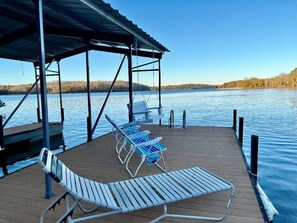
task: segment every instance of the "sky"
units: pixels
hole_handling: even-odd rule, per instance
[[[182,1],[172,0],[105,0],[114,8],[170,50],[162,58],[162,85],[194,83],[211,84],[222,84],[229,81],[254,77],[263,78],[273,77],[281,73],[288,73],[297,67],[297,0],[186,0]],[[0,59],[1,73],[7,75],[0,75],[0,84],[14,84],[33,83],[35,78],[32,64],[24,62]],[[90,52],[91,80],[112,80],[120,63],[122,56],[108,53]],[[62,80],[86,80],[85,71],[85,55],[81,54],[61,61]],[[151,86],[157,84],[157,74],[140,74],[139,83]],[[126,62],[118,79],[127,80]],[[132,61],[136,65],[137,59]],[[135,82],[139,82],[135,76]],[[47,79],[51,81],[52,77]]]

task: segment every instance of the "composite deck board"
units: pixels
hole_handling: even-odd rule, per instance
[[[142,129],[147,129],[151,131],[151,136],[163,136],[162,143],[168,148],[164,155],[169,171],[198,166],[205,168],[234,184],[236,192],[228,214],[223,222],[230,223],[257,223],[264,222],[252,187],[232,128],[212,127],[195,127],[191,126],[186,129],[169,129],[165,126],[142,126]],[[44,199],[44,174],[39,165],[33,165],[25,169],[0,179],[0,222],[38,222],[41,211],[64,190],[54,182],[52,183],[54,194],[52,200]],[[115,147],[116,142],[114,134],[108,134],[104,136],[70,150],[58,156],[73,172],[83,177],[104,183],[130,179],[129,175],[117,158]],[[225,203],[229,195],[226,191],[168,204],[168,212],[186,214],[216,216],[223,211]],[[162,210],[161,206],[114,216],[107,217],[87,222],[148,222],[161,214]],[[154,166],[142,165],[137,176],[143,176],[160,173],[160,169]],[[52,222],[64,211],[64,203],[48,214],[48,222]],[[193,220],[175,219],[167,218],[160,222],[194,222]],[[136,161],[140,158],[136,156],[131,161],[131,167],[136,167]],[[74,215],[82,215],[78,209]]]

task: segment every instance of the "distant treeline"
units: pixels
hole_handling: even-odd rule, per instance
[[[66,81],[62,82],[61,87],[62,93],[80,93],[87,92],[87,86],[85,81]],[[31,88],[32,84],[28,84],[24,85],[0,85],[0,94],[24,94]],[[90,83],[90,88],[91,92],[108,92],[112,82],[108,81],[93,81],[91,82]],[[124,81],[117,81],[114,86],[113,91],[117,92],[128,91],[129,87],[128,82]],[[59,93],[59,86],[58,81],[54,81],[52,82],[48,82],[47,85],[48,93],[53,94]],[[145,85],[133,83],[133,87],[134,91],[146,91],[150,90],[150,87]],[[34,87],[31,92],[36,94],[36,87]]]
[[[87,86],[85,81],[63,81],[61,86],[62,93],[80,93],[87,92]],[[0,85],[0,94],[23,94],[27,93],[32,86],[32,84],[26,84],[24,85]],[[108,92],[112,82],[108,81],[91,81],[90,86],[91,92]],[[181,85],[176,85],[162,86],[162,90],[184,89],[207,88],[214,88],[215,86],[208,85],[202,84],[185,84]],[[114,86],[113,91],[118,92],[129,91],[128,81],[117,81]],[[59,88],[58,81],[54,81],[52,82],[48,82],[47,84],[48,94],[54,94],[59,93]],[[133,91],[146,91],[155,90],[159,87],[150,87],[146,85],[141,84],[133,83]],[[36,87],[34,87],[30,93],[36,93]]]
[[[296,68],[288,74],[281,74],[275,77],[263,79],[255,78],[253,78],[242,80],[227,82],[220,86],[220,88],[292,88],[297,87],[297,68]]]
[[[162,86],[162,90],[174,90],[178,89],[183,90],[193,89],[210,88],[214,88],[218,87],[214,85],[202,84],[183,84],[181,85],[172,85]],[[152,88],[155,90],[156,90],[159,88],[157,87]]]

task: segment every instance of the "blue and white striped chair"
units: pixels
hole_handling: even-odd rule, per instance
[[[164,172],[168,171],[167,170],[166,163],[163,154],[163,152],[168,148],[160,143],[161,137],[151,139],[148,135],[149,135],[150,131],[146,130],[129,135],[126,134],[122,129],[118,127],[112,119],[107,115],[105,115],[106,118],[118,132],[120,132],[124,138],[122,145],[118,151],[118,157],[122,164],[125,164],[126,169],[131,176],[134,177],[136,176],[140,168],[145,161],[147,165],[155,165],[159,168]],[[141,159],[137,167],[133,171],[129,165],[130,161],[134,154],[140,155]],[[130,148],[127,152],[125,159],[121,157],[122,152],[126,147],[127,143]]]
[[[164,208],[164,213],[150,222],[157,222],[166,217],[175,218],[199,219],[217,221],[224,219],[230,206],[231,201],[234,195],[234,186],[230,183],[215,175],[205,169],[198,167],[160,174],[105,184],[84,178],[74,173],[64,164],[47,148],[43,148],[40,153],[39,162],[45,172],[51,176],[54,180],[64,188],[65,192],[47,208],[43,212],[39,221],[43,223],[45,216],[49,210],[55,209],[56,205],[61,203],[61,200],[66,199],[66,212],[59,218],[57,222],[79,222],[121,213],[125,213],[162,205]],[[226,190],[230,190],[230,196],[227,202],[225,209],[220,217],[213,217],[195,216],[171,214],[167,213],[167,204],[187,199]],[[77,207],[82,211],[86,213],[86,216],[73,218],[73,214]],[[92,213],[101,207],[109,209],[107,212]],[[90,209],[86,209],[82,206],[85,202],[95,206]]]

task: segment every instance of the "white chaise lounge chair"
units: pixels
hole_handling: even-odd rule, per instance
[[[162,112],[162,108],[158,107],[152,107],[148,108],[145,101],[141,101],[137,102],[133,102],[133,118],[135,122],[140,123],[154,123],[160,120],[164,115]],[[132,105],[128,104],[128,109],[131,110],[131,106]],[[152,113],[153,110],[157,110],[157,113]]]
[[[198,167],[160,174],[105,184],[90,180],[77,175],[68,168],[48,149],[42,148],[39,158],[39,162],[45,172],[49,174],[52,178],[64,188],[65,192],[44,211],[41,216],[40,222],[43,223],[46,213],[50,210],[55,208],[57,204],[60,204],[61,200],[66,199],[66,205],[67,209],[57,222],[79,222],[121,213],[125,213],[160,205],[164,205],[164,213],[160,216],[150,222],[157,222],[162,219],[167,217],[172,218],[186,218],[218,221],[224,219],[229,208],[232,199],[234,195],[234,188],[232,184],[218,177],[205,169]],[[167,204],[185,199],[198,197],[203,195],[230,189],[230,197],[221,216],[217,218],[211,217],[194,216],[171,214],[167,213]],[[73,218],[74,211],[77,207],[88,214],[83,217]],[[100,207],[104,207],[110,209],[110,211],[90,214]],[[94,208],[87,210],[82,206],[82,202],[93,204]]]
[[[122,135],[124,139],[122,144],[120,148],[116,149],[118,153],[118,157],[122,164],[125,164],[126,169],[131,176],[134,177],[136,176],[140,168],[145,161],[147,165],[155,165],[159,168],[166,173],[167,169],[163,153],[167,148],[159,142],[163,137],[152,138],[147,137],[150,131],[144,130],[144,131],[128,135],[120,128],[116,125],[114,121],[107,115],[105,115],[106,118],[118,132]],[[135,170],[136,171],[132,171],[129,165],[131,159],[134,154],[138,154],[141,158],[141,160]],[[125,150],[127,143],[130,147],[124,159],[122,159],[121,154],[124,148]],[[118,146],[118,142],[117,144],[116,148]],[[161,162],[163,164],[158,164]]]

